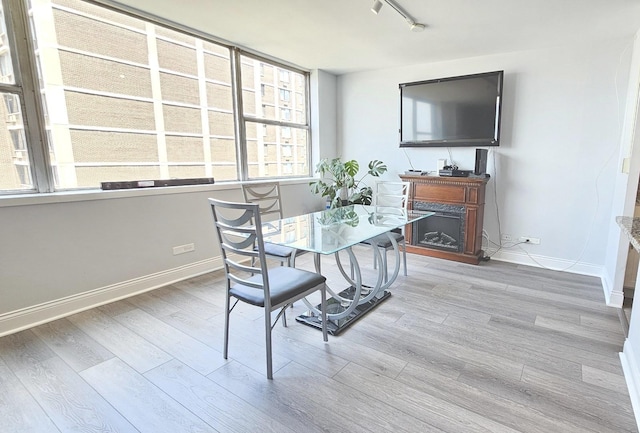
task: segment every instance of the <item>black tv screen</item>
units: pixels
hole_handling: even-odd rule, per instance
[[[498,146],[500,135],[501,100],[503,76],[503,70],[485,73],[400,84],[401,101],[400,106],[400,147],[459,146]]]

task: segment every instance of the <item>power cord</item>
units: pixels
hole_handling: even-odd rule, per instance
[[[489,149],[493,163],[493,168],[494,172],[493,177],[494,201],[496,212],[496,217],[498,228],[498,232],[499,244],[490,239],[489,234],[484,228],[482,231],[483,238],[486,238],[488,244],[491,244],[498,247],[492,254],[483,256],[482,260],[488,261],[492,257],[503,249],[509,249],[517,246],[531,258],[535,263],[544,268],[546,268],[538,262],[526,251],[519,245],[530,243],[528,240],[515,242],[511,244],[507,244],[503,243],[501,226],[500,213],[498,203],[497,178],[498,180],[498,166],[496,160],[496,153],[494,149]]]
[[[449,165],[452,166],[457,166],[457,165],[454,161],[452,155],[451,148],[449,147],[447,147],[447,149],[449,156]]]
[[[490,243],[498,247],[497,250],[492,253],[493,254],[483,256],[483,260],[488,260],[502,249],[512,248],[519,245],[529,243],[528,241],[519,241],[514,243],[510,245],[506,245],[501,243],[499,244],[493,241],[491,241],[487,236],[486,238],[488,243]]]

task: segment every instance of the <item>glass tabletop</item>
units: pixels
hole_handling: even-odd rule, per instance
[[[351,205],[338,208],[325,210],[269,222],[262,223],[264,241],[287,246],[302,250],[323,254],[331,254],[392,230],[434,214],[433,212],[417,211],[409,211],[399,208],[376,206]]]

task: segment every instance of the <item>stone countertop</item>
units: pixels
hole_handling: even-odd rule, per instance
[[[616,221],[626,235],[629,239],[629,241],[636,251],[640,252],[640,218],[636,217],[616,216]]]

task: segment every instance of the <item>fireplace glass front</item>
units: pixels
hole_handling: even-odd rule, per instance
[[[465,211],[464,206],[459,206],[436,203],[414,202],[413,210],[422,210],[436,212],[431,216],[414,223],[412,230],[412,244],[414,245],[453,252],[463,252],[464,244]]]

